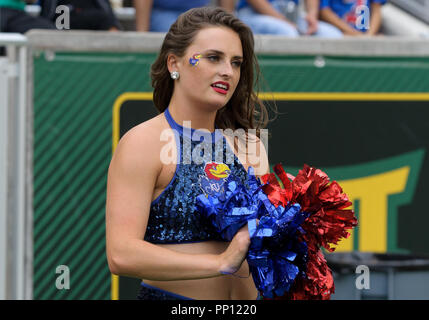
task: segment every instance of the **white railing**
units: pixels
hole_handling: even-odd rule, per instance
[[[27,77],[28,55],[27,40],[25,36],[18,34],[10,34],[0,33],[0,47],[6,47],[6,56],[0,56],[0,299],[31,299],[32,293],[32,214],[30,190],[31,184],[30,158],[32,154],[32,149],[29,145],[32,123],[28,115],[32,101],[27,99]]]

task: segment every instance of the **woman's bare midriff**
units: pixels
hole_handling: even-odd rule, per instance
[[[202,300],[255,300],[258,294],[248,267],[247,261],[244,261],[239,271],[236,272],[235,275],[225,275],[211,278],[190,280],[160,281],[142,279],[143,282],[149,285],[190,298]],[[166,244],[158,245],[179,252],[193,254],[219,254],[225,251],[229,243],[227,242],[207,241],[205,242],[183,244]]]

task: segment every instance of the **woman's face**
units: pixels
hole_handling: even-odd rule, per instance
[[[208,110],[217,110],[225,106],[234,93],[240,78],[240,71],[243,58],[243,52],[240,38],[236,32],[226,27],[207,27],[198,32],[193,42],[187,49],[184,56],[177,60],[177,65],[169,65],[169,71],[179,71],[180,75],[179,79],[175,81],[175,91],[184,101],[188,101],[197,105],[202,106]]]

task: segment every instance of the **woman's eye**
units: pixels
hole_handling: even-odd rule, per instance
[[[231,63],[237,67],[240,67],[242,63],[241,61],[234,61]]]
[[[206,57],[211,61],[218,61],[219,59],[219,57],[217,56],[214,55]]]

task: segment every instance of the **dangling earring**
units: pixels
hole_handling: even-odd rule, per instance
[[[173,80],[177,80],[179,77],[180,76],[178,71],[174,71],[171,73],[171,77]]]

